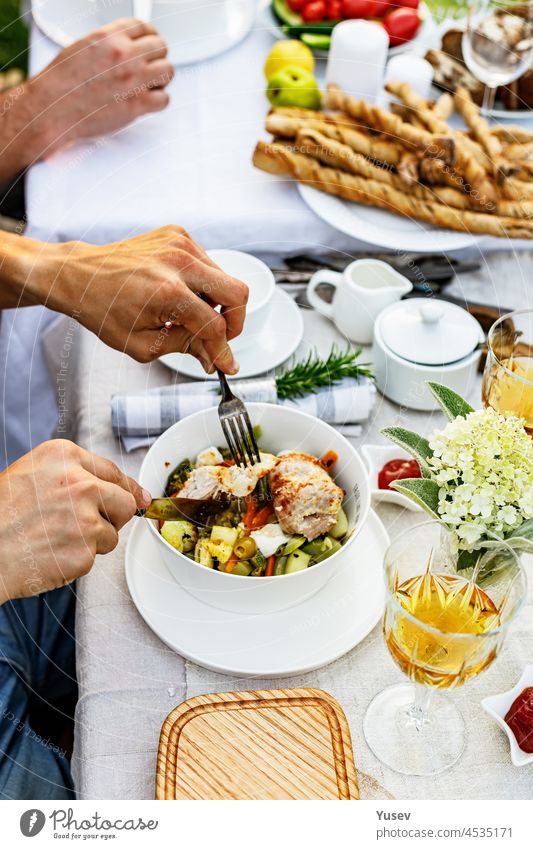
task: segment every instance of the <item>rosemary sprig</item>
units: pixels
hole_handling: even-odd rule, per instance
[[[307,358],[276,378],[277,393],[280,400],[302,397],[308,394],[316,394],[317,388],[335,384],[347,377],[357,378],[364,377],[373,377],[369,364],[356,362],[361,354],[361,349],[353,350],[347,347],[345,351],[340,350],[334,345],[326,359],[320,358],[316,352],[311,352]]]

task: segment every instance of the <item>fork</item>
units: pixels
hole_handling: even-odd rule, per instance
[[[238,466],[245,467],[252,465],[260,461],[260,455],[250,418],[243,401],[234,395],[230,388],[224,373],[217,368],[222,398],[218,408],[220,421],[225,438],[233,459]],[[258,482],[259,493],[262,501],[269,501],[272,497],[269,484],[266,477],[262,477]]]

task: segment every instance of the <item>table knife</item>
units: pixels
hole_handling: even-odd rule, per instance
[[[208,524],[209,518],[219,513],[234,499],[222,497],[203,500],[175,497],[155,498],[147,508],[137,510],[135,516],[164,521],[173,521],[186,520],[201,525]]]

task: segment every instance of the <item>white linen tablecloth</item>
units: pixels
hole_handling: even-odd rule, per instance
[[[282,680],[237,678],[208,671],[174,654],[147,628],[130,599],[124,576],[124,549],[130,528],[124,528],[118,550],[97,560],[90,575],[78,582],[77,651],[80,698],[77,710],[74,767],[77,790],[81,798],[153,798],[158,735],[164,718],[181,700],[206,692],[291,686],[323,687],[337,698],[348,716],[363,798],[385,798],[388,791],[397,798],[486,799],[531,799],[533,776],[530,768],[518,769],[511,764],[507,737],[481,709],[481,698],[511,688],[533,656],[533,562],[529,562],[530,589],[528,603],[509,635],[501,656],[488,671],[453,694],[467,724],[468,741],[464,756],[454,768],[432,779],[399,776],[379,763],[369,750],[362,735],[362,717],[373,696],[386,686],[403,679],[386,650],[379,625],[358,647],[331,665],[311,673]],[[145,450],[125,454],[111,432],[110,401],[112,394],[140,391],[171,382],[175,375],[160,364],[140,365],[106,347],[82,330],[77,343],[76,367],[71,375],[68,403],[73,427],[82,446],[111,458],[129,473],[136,476]],[[454,284],[450,293],[467,292],[472,299],[499,302],[490,280],[501,282],[502,298],[511,306],[528,304],[524,278],[532,279],[533,255],[523,255],[521,269],[513,265],[513,255],[491,257],[489,268]],[[378,396],[375,412],[354,444],[386,442],[379,432],[383,426],[398,423],[425,432],[443,423],[441,415],[418,413],[400,408]],[[314,312],[305,311],[306,337],[324,353],[334,340],[341,341],[328,321]],[[388,505],[377,510],[392,538],[407,526],[423,520],[423,516]],[[479,384],[471,401],[479,405]],[[309,343],[303,343],[302,353],[307,352]]]

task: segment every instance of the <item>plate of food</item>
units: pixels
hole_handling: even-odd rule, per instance
[[[377,622],[383,610],[382,560],[388,537],[377,517],[370,510],[370,491],[367,474],[358,453],[343,436],[321,420],[293,409],[270,404],[250,403],[248,409],[261,451],[261,461],[245,469],[231,463],[215,407],[190,416],[168,429],[149,450],[140,472],[140,482],[154,494],[209,501],[215,509],[208,521],[198,522],[191,513],[177,521],[144,520],[131,537],[127,557],[128,582],[135,602],[149,625],[169,646],[207,667],[247,674],[282,674],[314,668],[339,656],[361,640]],[[269,481],[272,499],[263,501],[261,481]],[[326,633],[314,620],[330,621]]]
[[[476,104],[481,105],[484,93],[484,84],[471,73],[465,64],[462,46],[464,28],[458,22],[443,33],[439,48],[430,48],[424,57],[434,67],[434,82],[441,90],[454,92],[459,85],[466,88]],[[498,88],[496,92],[495,104],[490,113],[492,118],[506,120],[528,120],[533,122],[533,68],[529,68],[523,75],[516,80]],[[520,7],[516,6],[515,11],[520,15]]]
[[[332,31],[338,22],[348,19],[371,19],[382,24],[389,36],[391,55],[411,49],[422,37],[426,37],[428,28],[431,24],[431,16],[426,7],[417,0],[399,0],[393,3],[389,0],[261,0],[260,7],[261,19],[268,30],[278,39],[284,37],[301,40],[305,44],[318,56],[327,57],[330,45]]]
[[[274,139],[257,143],[253,158],[254,164],[264,172],[295,179],[304,200],[316,214],[335,228],[359,240],[390,249],[419,252],[456,250],[478,244],[483,236],[519,239],[533,239],[533,195],[531,191],[531,161],[526,158],[533,145],[533,132],[521,128],[521,144],[515,144],[509,130],[488,125],[466,89],[458,87],[453,98],[448,92],[431,101],[421,98],[406,82],[389,82],[385,89],[394,98],[387,108],[351,97],[330,84],[322,100],[322,110],[275,108],[267,115],[265,127]],[[456,128],[454,111],[464,123],[464,129]]]

